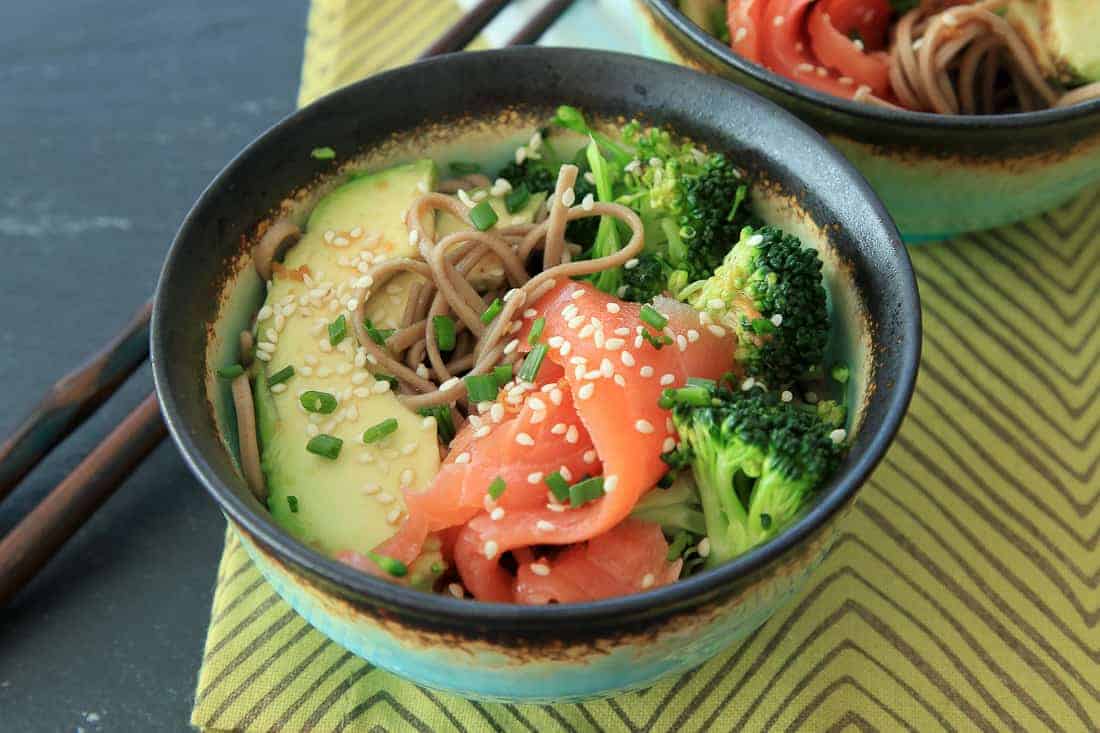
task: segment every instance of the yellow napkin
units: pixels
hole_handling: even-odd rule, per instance
[[[924,356],[916,396],[902,433],[854,509],[832,553],[799,596],[742,645],[695,671],[642,692],[590,703],[550,706],[483,704],[419,688],[358,659],[313,629],[274,594],[230,535],[222,561],[191,723],[204,729],[242,731],[357,731],[364,730],[471,731],[895,730],[1096,730],[1100,724],[1100,592],[1099,508],[1100,344],[1100,192],[1094,190],[1063,209],[1018,225],[912,251],[925,310]],[[425,0],[313,0],[300,102],[379,69],[408,61],[459,13],[451,3]]]

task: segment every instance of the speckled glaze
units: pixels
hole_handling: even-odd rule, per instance
[[[865,175],[888,208],[907,242],[939,240],[964,232],[994,227],[1021,220],[1064,203],[1090,184],[1100,181],[1100,101],[1063,109],[1022,114],[967,118],[888,110],[832,97],[791,81],[744,60],[679,12],[676,0],[635,0],[643,28],[642,36],[649,55],[721,76],[774,100],[819,131]]]
[[[789,599],[823,558],[848,507],[895,434],[912,392],[920,350],[920,313],[912,270],[896,229],[862,178],[813,131],[772,104],[716,78],[637,57],[578,50],[526,48],[446,57],[383,74],[337,92],[284,120],[241,153],[207,189],[185,221],[170,251],[158,289],[152,325],[154,376],[167,423],[188,464],[221,506],[251,557],[279,594],[312,624],[346,648],[386,669],[430,687],[483,699],[548,702],[578,699],[647,686],[663,676],[696,666],[752,632]],[[236,468],[224,397],[209,374],[231,350],[232,338],[259,304],[263,292],[246,256],[257,226],[290,198],[306,203],[338,181],[341,162],[318,164],[308,153],[322,143],[346,156],[365,154],[379,165],[457,144],[477,148],[477,136],[519,134],[561,102],[579,105],[592,117],[636,116],[677,130],[738,159],[754,181],[754,201],[766,217],[796,232],[822,250],[834,322],[830,353],[853,364],[849,398],[857,407],[852,452],[806,514],[777,538],[726,565],[644,593],[592,603],[534,607],[482,603],[420,593],[365,575],[323,556],[284,532],[252,496]]]

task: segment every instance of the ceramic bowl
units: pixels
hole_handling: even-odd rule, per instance
[[[664,675],[690,669],[751,633],[795,593],[825,554],[841,518],[896,432],[913,389],[920,346],[919,304],[910,262],[893,223],[862,177],[816,133],[771,103],[714,77],[643,58],[591,51],[527,48],[449,56],[381,74],[336,92],[281,121],[238,155],[208,187],[184,221],[162,271],[153,315],[152,350],[157,391],[172,436],[192,470],[219,504],[253,560],[282,597],[317,628],[354,653],[423,685],[478,698],[517,701],[563,701],[647,686]],[[796,232],[823,252],[834,322],[830,353],[854,366],[848,393],[855,435],[851,453],[808,511],[776,539],[719,568],[640,594],[592,603],[528,607],[478,602],[416,592],[358,572],[313,550],[282,530],[249,492],[236,466],[232,412],[224,384],[211,375],[213,367],[237,360],[235,338],[262,301],[263,287],[250,264],[249,249],[258,225],[279,210],[306,205],[356,167],[375,167],[419,156],[504,155],[562,103],[577,105],[594,118],[635,117],[668,126],[734,158],[752,175],[755,201],[771,220]],[[336,149],[337,161],[316,161],[309,152],[320,145]]]
[[[1022,220],[1062,204],[1088,186],[1100,181],[1100,100],[1065,108],[1018,114],[964,117],[891,110],[833,97],[787,79],[741,58],[678,10],[677,0],[636,0],[646,52],[655,57],[683,64],[730,80],[770,98],[818,130],[864,174],[887,207],[908,243],[939,240],[965,232],[989,228]]]

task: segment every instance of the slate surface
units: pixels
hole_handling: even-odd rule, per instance
[[[0,340],[0,434],[6,434],[47,386],[121,327],[152,290],[166,248],[182,216],[215,172],[256,134],[292,110],[300,66],[306,2],[230,3],[203,0],[166,4],[134,0],[0,2]],[[165,442],[9,609],[0,610],[0,729],[7,731],[185,731],[225,523],[169,444]],[[0,509],[0,533],[7,530],[152,388],[148,369],[139,372],[101,412],[48,459]]]

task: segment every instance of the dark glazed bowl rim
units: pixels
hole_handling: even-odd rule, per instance
[[[277,557],[369,602],[388,607],[401,616],[466,628],[498,627],[516,630],[560,628],[565,635],[578,633],[576,624],[592,622],[604,627],[693,607],[768,565],[814,534],[835,513],[841,510],[879,462],[900,426],[914,388],[921,345],[920,310],[913,268],[892,220],[867,183],[843,157],[810,128],[778,106],[749,91],[686,68],[636,56],[601,51],[528,47],[443,56],[379,74],[334,92],[278,122],[238,154],[207,187],[185,219],[170,248],[158,284],[151,329],[154,381],[167,426],[186,463],[230,518]],[[729,93],[756,107],[765,106],[777,125],[803,138],[816,164],[837,171],[844,186],[841,201],[859,202],[858,209],[870,211],[869,226],[884,235],[883,259],[895,267],[900,344],[896,352],[897,378],[892,390],[872,396],[881,401],[882,420],[859,459],[846,466],[835,478],[828,494],[776,539],[724,565],[670,585],[637,594],[588,603],[536,606],[485,603],[416,591],[372,577],[306,547],[277,526],[268,513],[254,510],[220,478],[200,449],[173,390],[166,356],[173,331],[173,314],[166,311],[167,285],[184,260],[184,246],[201,213],[225,193],[226,181],[272,137],[286,135],[337,102],[375,86],[402,86],[418,73],[421,84],[427,70],[442,64],[477,64],[487,61],[505,68],[524,61],[539,68],[549,67],[555,59],[589,68],[596,65],[613,66],[626,77],[628,71],[649,77],[684,75],[707,87],[707,93]]]
[[[712,58],[758,80],[774,89],[819,106],[857,118],[871,124],[885,122],[919,128],[958,132],[1041,128],[1100,114],[1100,98],[1066,107],[1017,113],[989,115],[950,115],[894,109],[856,102],[821,92],[787,78],[742,58],[680,11],[675,0],[644,0],[662,20],[687,37]]]

